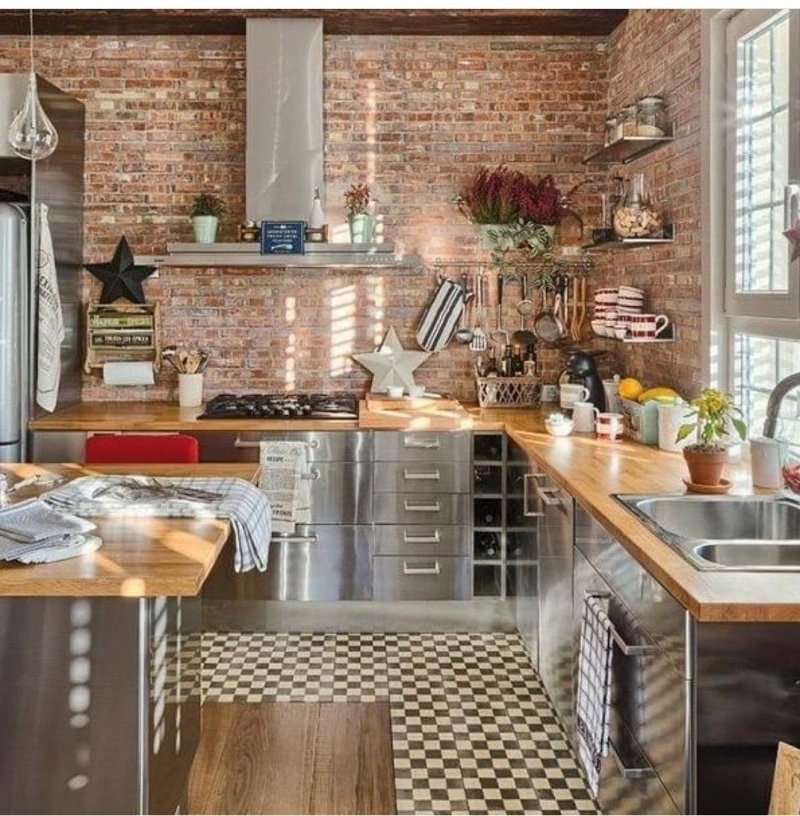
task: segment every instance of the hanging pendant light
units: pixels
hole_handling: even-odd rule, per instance
[[[13,151],[20,157],[32,161],[46,158],[54,152],[58,143],[58,133],[40,103],[37,91],[37,82],[34,66],[33,37],[33,9],[29,13],[30,35],[29,49],[30,53],[30,68],[26,95],[23,106],[12,122],[7,136]]]

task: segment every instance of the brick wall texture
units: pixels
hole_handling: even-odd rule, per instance
[[[653,310],[670,314],[678,324],[679,343],[630,349],[605,341],[591,341],[609,352],[604,368],[631,371],[652,382],[696,385],[699,374],[700,284],[698,214],[699,12],[635,10],[608,41],[590,38],[336,36],[325,38],[326,212],[331,223],[343,222],[343,192],[351,182],[368,181],[377,197],[383,235],[402,251],[419,253],[425,266],[407,270],[315,270],[167,269],[145,284],[148,297],[162,302],[162,343],[197,343],[213,350],[205,384],[207,396],[225,390],[366,389],[370,376],[349,359],[349,353],[371,349],[391,324],[412,348],[415,325],[433,290],[435,259],[487,262],[474,228],[459,215],[451,200],[480,165],[504,163],[537,175],[552,173],[563,190],[588,177],[594,181],[574,202],[590,227],[608,171],[583,165],[581,159],[599,145],[605,113],[645,93],[665,92],[680,135],[672,146],[625,169],[646,172],[661,203],[678,226],[678,243],[658,249],[596,254],[593,281],[632,282],[647,289]],[[191,240],[190,199],[203,189],[223,196],[228,212],[220,239],[232,240],[244,207],[244,37],[120,37],[37,37],[37,70],[87,105],[85,261],[107,260],[123,232],[137,253],[162,252],[168,241]],[[417,380],[466,400],[474,399],[470,352],[455,343],[422,365]],[[84,399],[159,399],[175,397],[175,374],[165,369],[153,388],[106,388],[95,376],[84,379]],[[25,70],[25,44],[20,38],[0,37],[0,72]],[[576,223],[566,221],[559,230],[560,251],[572,252],[582,239]],[[561,351],[541,353],[546,378],[554,382],[564,360]],[[504,308],[504,324],[517,329],[516,286]],[[86,275],[86,297],[97,294],[97,284]]]

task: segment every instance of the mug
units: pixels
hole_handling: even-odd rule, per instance
[[[784,454],[784,444],[779,440],[762,437],[750,439],[750,459],[752,482],[754,487],[773,489],[779,489],[782,485],[781,465]]]
[[[682,404],[659,404],[657,408],[658,414],[658,446],[662,451],[677,452],[695,440],[691,435],[680,442],[676,439],[679,428],[688,421],[689,406]]]
[[[624,416],[620,413],[601,412],[597,415],[596,426],[596,432],[598,439],[602,439],[608,441],[615,441],[622,438],[624,429]]]
[[[574,430],[578,432],[592,433],[595,429],[595,421],[600,412],[593,404],[589,402],[580,401],[573,404],[573,414]]]
[[[654,338],[658,336],[666,329],[669,324],[669,320],[666,315],[658,314],[641,313],[641,314],[628,314],[629,332],[632,337],[638,339]]]
[[[560,384],[560,405],[563,410],[571,410],[576,402],[584,401],[588,399],[590,395],[589,390],[584,385],[569,383]]]

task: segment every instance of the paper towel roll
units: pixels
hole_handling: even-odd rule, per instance
[[[154,375],[152,362],[142,362],[106,362],[103,366],[103,379],[105,384],[113,386],[134,385],[154,385]]]

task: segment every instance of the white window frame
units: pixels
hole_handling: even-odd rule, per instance
[[[781,11],[781,9],[740,11],[729,9],[702,11],[701,152],[701,206],[703,293],[703,382],[732,392],[734,387],[734,337],[741,333],[777,339],[800,340],[800,261],[790,265],[789,294],[757,293],[736,294],[733,290],[735,283],[732,208],[735,207],[731,150],[728,135],[730,128],[735,126],[728,101],[731,75],[735,84],[735,67],[727,58],[730,39],[755,27]],[[790,173],[800,174],[800,71],[795,69],[790,80],[790,132],[792,140]],[[790,48],[800,41],[800,12],[791,9]]]

